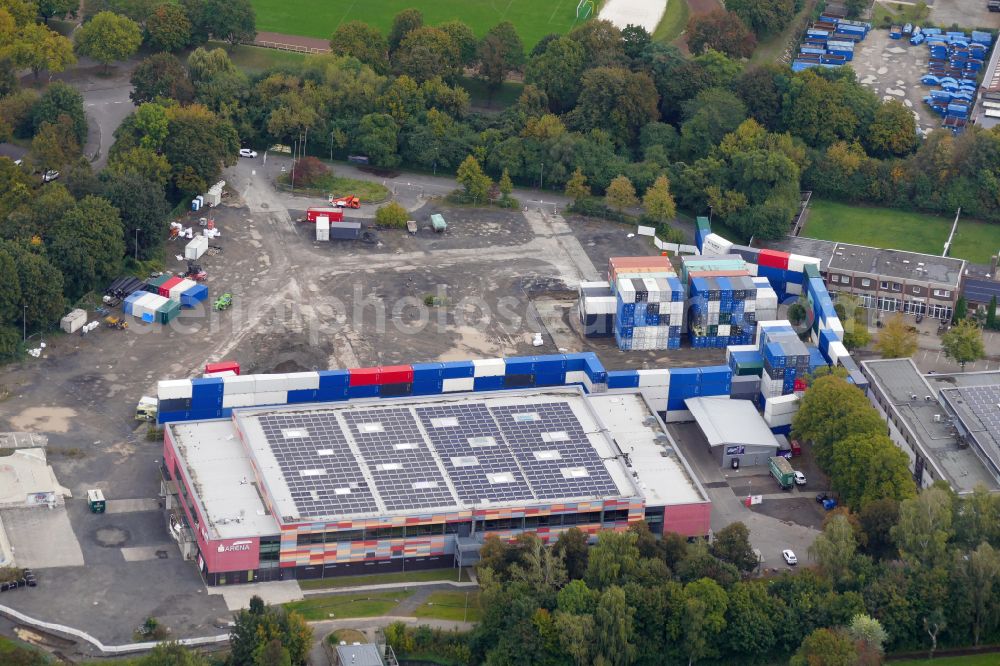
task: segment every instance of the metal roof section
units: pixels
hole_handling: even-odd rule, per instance
[[[945,405],[957,420],[956,425],[960,433],[980,457],[983,463],[996,477],[1000,478],[1000,383],[989,386],[958,387],[940,390],[940,394]]]
[[[701,430],[712,447],[735,444],[761,446],[777,449],[778,443],[774,435],[751,401],[743,400],[734,400],[727,397],[688,398],[685,403]]]

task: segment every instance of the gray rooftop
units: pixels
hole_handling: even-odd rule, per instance
[[[922,282],[933,282],[958,287],[965,264],[964,260],[901,250],[876,248],[853,244],[798,237],[786,237],[785,239],[767,244],[772,248],[821,259],[821,271],[841,270],[857,273],[863,273]]]
[[[970,303],[989,303],[992,297],[996,297],[1000,300],[1000,281],[989,280],[971,279],[966,279],[963,284],[962,293]]]
[[[1000,383],[992,385],[943,389],[940,394],[945,404],[957,420],[957,426],[960,432],[977,452],[985,465],[995,476],[1000,477]]]
[[[690,398],[684,401],[686,405],[712,447],[733,444],[770,447],[776,449],[778,444],[777,440],[751,401],[712,397]]]
[[[340,666],[385,666],[378,647],[372,644],[356,644],[354,645],[337,645],[338,662]]]
[[[993,492],[1000,492],[1000,481],[984,464],[975,450],[964,442],[958,429],[952,424],[942,403],[941,391],[966,383],[968,377],[979,375],[975,381],[989,381],[995,373],[971,373],[951,375],[922,375],[910,358],[862,361],[862,366],[872,382],[873,390],[879,390],[886,398],[907,430],[916,441],[935,476],[947,480],[955,491],[963,494],[972,492],[978,484]]]
[[[983,101],[1000,101],[1000,46],[993,44],[991,56],[986,68],[979,97],[970,117],[971,121],[986,130],[1000,124],[1000,118],[995,114],[987,116]]]

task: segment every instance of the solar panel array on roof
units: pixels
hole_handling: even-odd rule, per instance
[[[341,413],[375,480],[376,488],[388,510],[393,511],[454,505],[455,500],[409,408],[389,408],[351,411]]]
[[[415,410],[438,453],[441,457],[460,497],[465,503],[480,503],[484,501],[508,501],[529,500],[534,497],[500,431],[484,404],[452,404],[417,407]]]
[[[297,509],[302,516],[366,513],[378,511],[377,503],[355,457],[348,446],[340,426],[331,413],[281,413],[260,415],[259,423],[281,471]]]
[[[566,401],[496,406],[489,409],[520,465],[524,469],[529,483],[539,499],[549,499],[592,496],[618,495],[618,489],[569,405]]]

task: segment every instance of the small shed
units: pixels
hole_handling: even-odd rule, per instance
[[[708,442],[712,453],[723,467],[732,467],[748,465],[766,465],[769,457],[776,455],[779,447],[778,441],[751,401],[743,400],[734,400],[727,397],[688,398],[685,403]]]
[[[432,214],[430,217],[433,229],[436,232],[444,232],[447,228],[447,224],[445,220],[442,215],[438,214]]]

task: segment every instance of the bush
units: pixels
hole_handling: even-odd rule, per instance
[[[377,208],[375,219],[378,226],[401,228],[405,227],[409,216],[408,211],[401,205],[394,201]]]
[[[306,156],[298,160],[294,166],[295,182],[296,186],[309,187],[315,184],[326,177],[330,172],[329,168],[316,157]]]
[[[573,202],[568,208],[570,212],[589,217],[596,217],[628,224],[638,224],[639,218],[624,212],[619,212],[610,208],[601,200],[596,198],[588,197]]]

